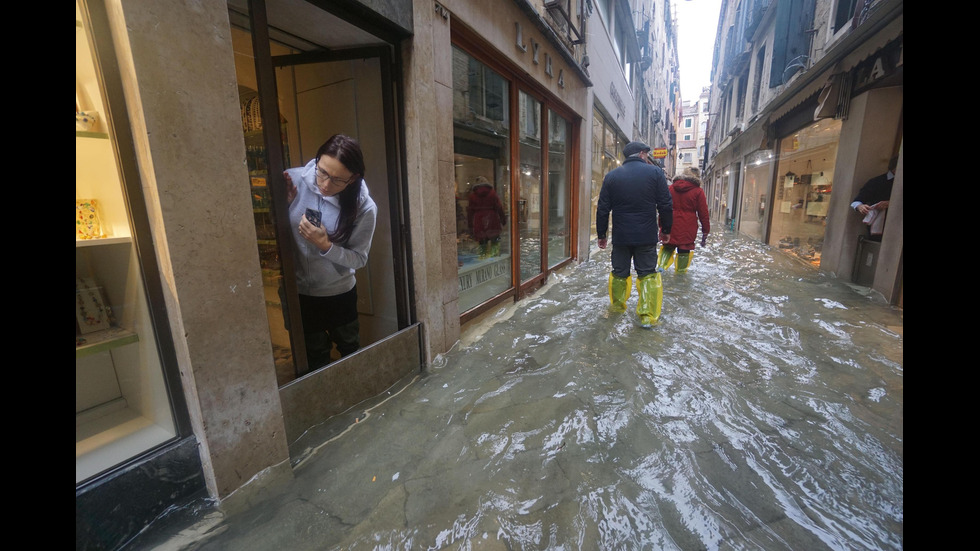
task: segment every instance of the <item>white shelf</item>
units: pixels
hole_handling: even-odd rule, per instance
[[[131,237],[125,236],[119,237],[111,237],[87,239],[76,239],[76,248],[120,244],[127,244],[132,242]]]

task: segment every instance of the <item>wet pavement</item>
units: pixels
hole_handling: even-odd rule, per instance
[[[609,251],[594,250],[591,260],[564,270],[535,296],[500,308],[465,332],[460,342],[415,378],[313,431],[292,447],[295,478],[246,511],[227,517],[202,502],[173,510],[125,548],[167,550],[570,549],[903,549],[903,313],[867,291],[819,272],[756,241],[722,231],[697,251],[688,274],[665,273],[663,317],[652,330],[637,326],[635,288],[625,315],[608,312]]]

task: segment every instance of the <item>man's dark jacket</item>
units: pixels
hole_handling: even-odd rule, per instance
[[[667,182],[663,172],[660,168],[647,164],[638,157],[628,157],[621,166],[606,174],[600,193],[596,213],[596,230],[598,239],[606,239],[609,215],[611,211],[614,231],[612,242],[617,245],[648,245],[657,243],[660,229],[666,234],[672,230],[672,201]],[[660,218],[660,224],[658,228],[658,211]]]
[[[894,180],[888,178],[888,173],[885,173],[869,180],[860,190],[858,194],[852,202],[860,202],[870,206],[882,201],[889,200],[891,195]]]

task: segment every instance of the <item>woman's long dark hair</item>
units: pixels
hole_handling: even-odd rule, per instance
[[[359,143],[355,139],[343,134],[335,134],[326,141],[319,149],[316,155],[317,165],[321,156],[326,155],[334,158],[341,162],[352,174],[354,181],[338,194],[341,211],[337,226],[331,234],[328,230],[328,236],[332,242],[343,243],[349,239],[353,229],[358,209],[358,198],[361,190],[365,169],[363,156]]]

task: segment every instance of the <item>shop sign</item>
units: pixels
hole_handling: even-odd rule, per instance
[[[471,268],[465,268],[461,269],[458,277],[458,290],[460,293],[470,290],[496,278],[510,275],[509,256],[503,256],[498,260],[489,264],[482,263],[478,264]]]
[[[667,148],[659,148],[659,147],[653,149],[653,157],[658,159],[662,158],[666,158],[668,152]]]
[[[854,77],[854,89],[851,95],[855,95],[874,85],[878,81],[893,74],[903,66],[903,36],[883,48],[872,57],[864,61],[855,67],[853,71]]]
[[[515,21],[515,44],[522,53],[528,53],[528,46],[525,40],[522,26],[520,22]],[[532,57],[532,61],[535,65],[539,65],[541,61],[540,48],[541,44],[532,37],[530,38]],[[554,78],[553,65],[553,59],[550,53],[544,51],[545,72],[548,77]],[[559,87],[564,88],[564,78],[563,69],[559,69],[558,76],[558,83]]]

